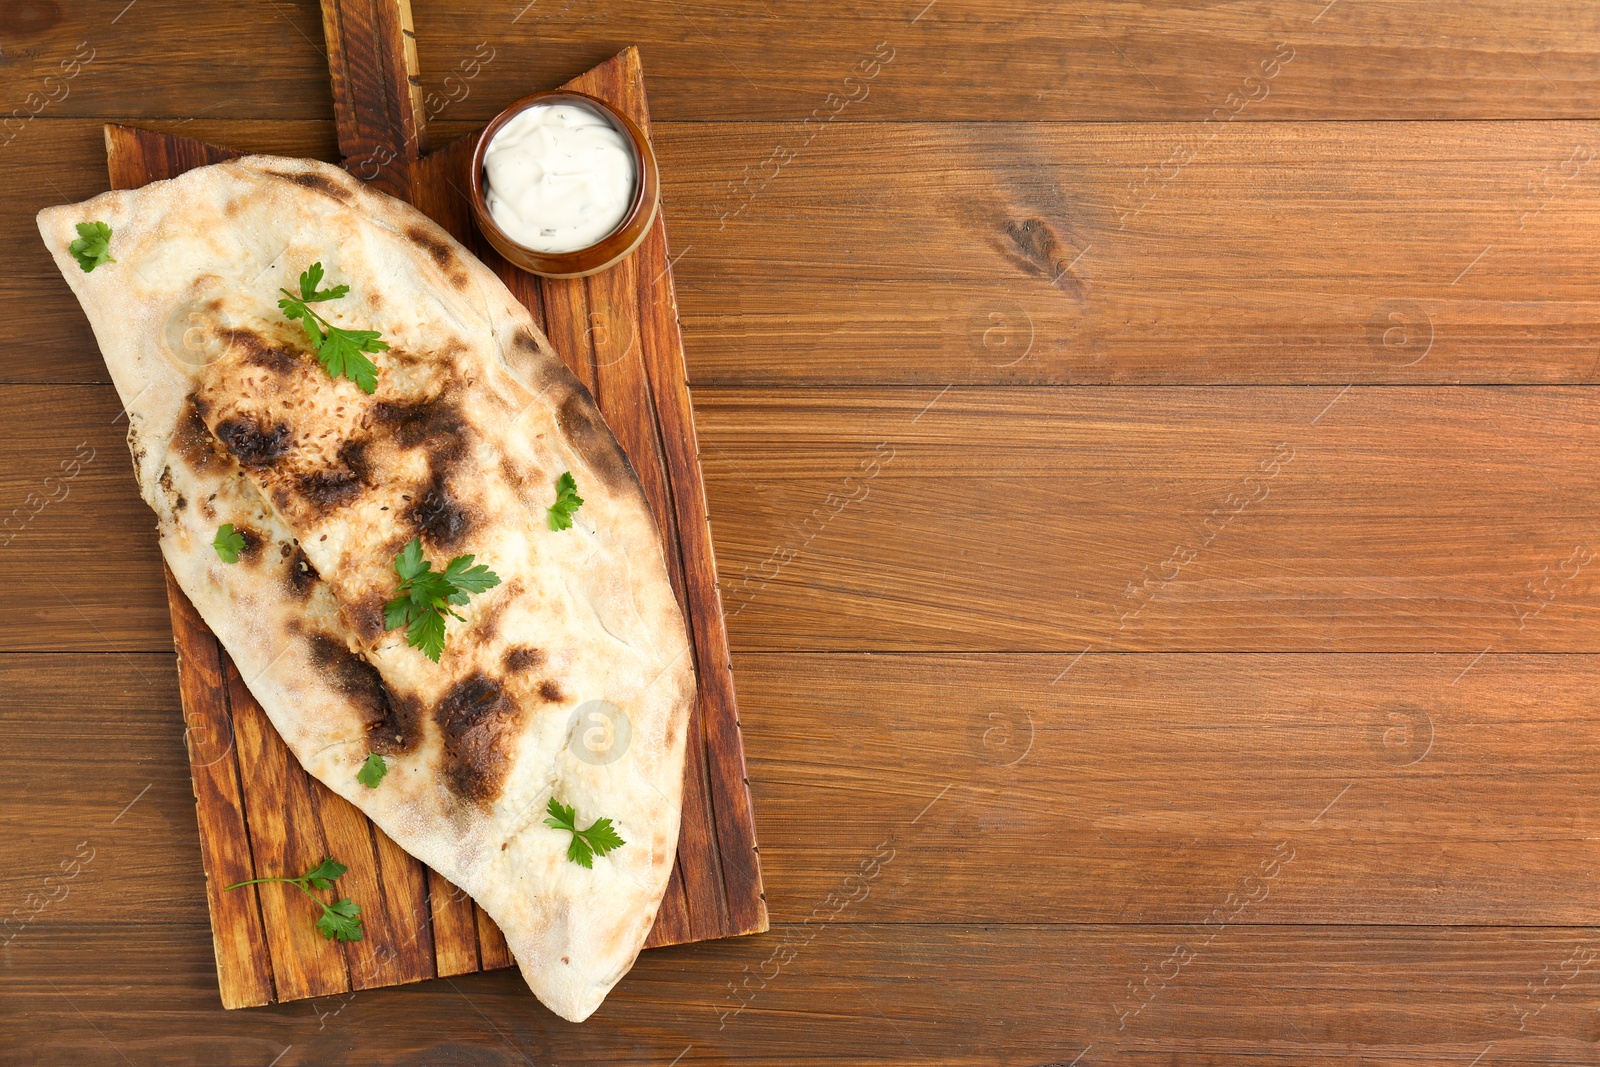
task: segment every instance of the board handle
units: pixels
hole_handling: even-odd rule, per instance
[[[410,202],[414,164],[427,150],[423,97],[409,0],[321,0],[338,140],[344,168],[367,184]]]

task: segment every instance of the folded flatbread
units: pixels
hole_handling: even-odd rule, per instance
[[[367,815],[402,847],[471,895],[500,926],[534,994],[563,1018],[584,1020],[630,967],[652,926],[676,853],[686,731],[695,685],[686,629],[665,568],[661,540],[634,474],[587,392],[554,353],[528,314],[492,273],[423,215],[320,162],[253,156],[38,214],[40,232],[88,316],[129,418],[129,440],[141,493],[155,513],[166,562],[304,768]],[[436,568],[468,552],[503,580],[458,608],[438,664],[385,625],[384,602],[396,595],[395,556],[415,536]],[[314,261],[350,293],[316,308],[336,326],[379,330],[390,348],[371,357],[380,370],[373,395],[329,374],[276,301]],[[551,797],[574,808],[580,828],[606,816],[626,843],[584,867],[567,858],[572,835],[544,823]],[[109,223],[111,261],[86,274],[68,251],[78,222]],[[583,500],[570,529],[553,530],[547,512],[567,471]],[[224,563],[211,541],[225,522],[245,537],[239,563]],[[384,756],[390,770],[375,789],[356,777],[371,752]],[[611,720],[613,746],[596,753],[587,708]]]

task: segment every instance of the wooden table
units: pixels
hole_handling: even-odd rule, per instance
[[[636,42],[645,61],[773,929],[770,935],[648,952],[592,1021],[573,1027],[539,1007],[509,971],[233,1013],[219,1007],[153,519],[135,495],[116,401],[84,319],[38,243],[32,212],[106,188],[101,122],[126,119],[256,151],[336,154],[317,4],[11,0],[1,10],[0,242],[0,577],[9,602],[0,683],[0,1064],[1012,1063],[1017,1064],[1591,1064],[1600,1062],[1600,696],[1600,525],[1596,519],[1600,360],[1600,8],[1573,0],[1358,0],[1178,5],[1159,0],[875,3],[414,0],[431,127],[441,139]]]

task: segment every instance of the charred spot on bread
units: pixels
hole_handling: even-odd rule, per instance
[[[516,328],[512,335],[512,345],[513,349],[528,355],[542,355],[544,350],[537,337],[530,328],[525,325],[521,325]]]
[[[394,694],[384,684],[377,670],[362,657],[353,653],[338,639],[327,634],[315,633],[309,639],[313,663],[338,687],[357,709],[366,732],[369,751],[385,755],[398,755],[414,749],[421,741],[419,706],[415,700]]]
[[[506,650],[502,658],[502,665],[508,674],[519,674],[534,670],[543,664],[546,657],[542,650],[529,646],[516,646]]]
[[[547,342],[542,342],[534,329],[525,324],[513,329],[509,346],[502,350],[502,360],[507,363],[529,389],[538,394],[560,398],[575,389],[584,389],[582,382],[564,362],[549,347]]]
[[[447,270],[455,262],[455,252],[447,241],[422,225],[413,225],[407,229],[406,236],[428,253],[441,270]]]
[[[366,442],[358,440],[350,440],[341,445],[337,453],[337,462],[332,466],[300,475],[296,480],[296,487],[315,515],[323,515],[352,501],[364,492],[370,482],[370,472],[366,459]]]
[[[372,416],[382,425],[392,430],[395,442],[403,449],[423,448],[427,450],[431,465],[437,470],[444,469],[465,456],[468,440],[468,426],[459,406],[452,397],[442,394],[426,400],[410,404],[379,402],[371,407]]]
[[[552,680],[545,680],[540,683],[539,694],[547,702],[558,704],[565,702],[565,695],[557,683]]]
[[[414,501],[401,517],[411,528],[434,545],[447,549],[457,545],[472,524],[471,513],[456,497],[442,476],[436,473],[430,483],[416,495]]]
[[[297,478],[297,488],[302,497],[309,503],[314,514],[324,514],[347,504],[360,495],[364,488],[362,481],[349,470],[337,467],[304,474]]]
[[[208,470],[213,463],[224,462],[215,440],[201,415],[196,396],[191,393],[181,409],[172,440],[173,449],[191,470],[198,472]]]
[[[367,441],[360,439],[351,439],[342,443],[337,453],[338,460],[348,470],[363,482],[369,482],[371,470],[367,458]]]
[[[266,538],[261,532],[246,524],[235,524],[234,531],[242,538],[243,544],[238,553],[240,561],[249,564],[255,564],[261,557],[263,548],[266,542]]]
[[[290,593],[296,600],[304,600],[308,598],[320,579],[320,575],[302,549],[297,546],[290,546],[287,542],[282,545],[282,554],[290,556],[286,579],[286,583]]]
[[[508,343],[503,346],[500,355],[501,360],[524,385],[535,393],[541,393],[555,383],[569,380],[572,374],[531,326],[519,325],[512,332]]]
[[[340,184],[320,173],[312,171],[298,172],[268,171],[273,175],[308,189],[330,197],[343,203],[349,204],[352,198],[350,192]]]
[[[481,672],[475,672],[451,687],[434,708],[433,715],[443,737],[445,782],[459,797],[486,806],[498,796],[511,766],[513,745],[524,714],[519,704],[506,696],[501,682]]]
[[[244,466],[262,466],[270,464],[288,452],[292,443],[292,434],[288,426],[282,423],[264,425],[252,416],[241,414],[224,419],[216,427],[215,435],[238,461]]]
[[[642,492],[639,482],[626,456],[605,424],[589,392],[581,383],[573,380],[573,387],[559,407],[558,416],[561,428],[608,489],[619,493]]]
[[[372,590],[353,603],[344,604],[342,613],[361,644],[369,645],[385,632],[384,607],[387,601],[383,592]]]
[[[238,351],[243,362],[281,375],[291,373],[301,361],[298,351],[287,346],[273,343],[264,336],[248,329],[234,328],[221,331],[220,336],[226,343],[229,349]]]

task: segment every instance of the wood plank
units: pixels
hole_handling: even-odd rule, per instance
[[[883,890],[853,906],[858,921],[1002,923],[1040,921],[1212,924],[1248,898],[1241,921],[1268,923],[1501,924],[1587,922],[1597,882],[1600,791],[1593,779],[1598,660],[1585,656],[1488,654],[1473,665],[1473,655],[1086,655],[1063,676],[1064,658],[1051,656],[753,655],[737,657],[772,914],[790,922],[828,895],[862,852],[887,837],[900,852]],[[1275,857],[1284,860],[1271,878],[1261,872]]]
[[[0,525],[0,575],[24,588],[31,607],[20,613],[20,651],[37,650],[53,644],[101,652],[170,650],[171,639],[162,566],[152,533],[152,515],[137,495],[126,444],[126,419],[110,386],[69,387],[31,386],[0,389]],[[95,531],[92,538],[78,539],[67,532],[76,524]],[[36,575],[30,584],[22,576],[31,570]]]
[[[734,649],[1081,651],[1418,651],[1475,654],[1495,650],[1589,651],[1595,648],[1596,530],[1589,503],[1600,486],[1583,458],[1595,444],[1594,392],[1583,388],[955,389],[782,392],[700,390],[697,408]]]
[[[692,381],[697,384],[902,383],[945,384],[1595,383],[1600,371],[1590,339],[1600,327],[1600,259],[1588,237],[1600,219],[1600,131],[1595,123],[1368,123],[1340,125],[1335,139],[1316,123],[1258,123],[1218,132],[1183,169],[1163,168],[1173,149],[1207,133],[1195,125],[889,124],[842,126],[766,182],[745,206],[727,194],[753,156],[793,139],[795,123],[664,124],[657,132]],[[36,136],[8,151],[20,210],[0,215],[0,237],[19,251],[0,266],[0,292],[13,311],[0,326],[0,381],[106,381],[85,320],[38,243],[32,211],[104,188],[81,177],[101,152],[99,135],[74,122],[42,122]],[[224,143],[246,148],[327,155],[327,124],[234,123],[208,127]],[[587,296],[575,290],[556,303],[549,330],[589,348],[597,337],[624,352],[633,339],[624,324],[591,319]],[[888,184],[860,182],[883,159],[897,160]]]
[[[1059,5],[1028,0],[942,0],[938,3],[804,5],[776,0],[703,0],[642,8],[616,0],[500,6],[488,1],[419,4],[417,23],[428,99],[451,103],[451,117],[486,119],[529,78],[550,82],[597,61],[624,41],[638,44],[651,67],[652,101],[659,117],[676,120],[789,119],[813,112],[824,123],[834,110],[842,121],[1026,118],[1104,121],[1202,119],[1233,95],[1257,97],[1240,115],[1250,119],[1593,118],[1600,14],[1576,0],[1557,0],[1536,6],[1493,0],[1441,7],[1411,0],[1331,4],[1326,0],[1292,0],[1271,5],[1180,5],[1144,0]],[[1296,55],[1264,97],[1255,78],[1284,44]],[[455,62],[471,55],[480,41],[498,52],[464,88]],[[858,63],[876,54],[891,57],[869,81]]]
[[[430,869],[426,869],[431,928],[437,976],[445,977],[478,971],[482,965],[478,948],[475,905],[467,894]]]
[[[820,928],[784,925],[769,938],[729,940],[647,954],[589,1024],[578,1028],[528,1008],[527,994],[513,973],[500,972],[253,1012],[215,1011],[201,926],[109,925],[51,929],[52,942],[17,948],[0,976],[0,1025],[13,1025],[17,1063],[168,1059],[174,1032],[183,1034],[183,1056],[218,1067],[303,1064],[600,1062],[613,1063],[746,1063],[1067,1064],[1079,1056],[1079,1067],[1165,1063],[1200,1065],[1364,1063],[1380,1067],[1486,1064],[1592,1065],[1597,933],[1594,927],[1481,929],[1230,926],[1206,945],[1193,927],[860,925],[839,921]],[[768,959],[785,936],[790,956],[781,967]],[[744,1010],[729,987],[748,976]],[[1130,986],[1145,993],[1146,1006],[1133,1015]]]
[[[621,0],[543,0],[532,6],[485,0],[425,0],[415,10],[427,111],[482,121],[533,85],[554,85],[596,64],[631,42],[641,47],[652,70],[652,97],[660,117],[686,120],[825,118],[847,99],[837,121],[1033,118],[1100,120],[1200,119],[1233,95],[1260,94],[1251,78],[1283,42],[1297,49],[1293,63],[1240,118],[1595,118],[1600,16],[1582,0],[1482,0],[1450,5],[1404,0],[1171,5],[1160,0],[1085,1],[1063,6],[1030,0],[914,0],[901,4],[804,4],[794,0],[726,0],[638,6]],[[229,118],[293,118],[330,113],[322,25],[315,0],[285,0],[242,7],[103,3],[15,5],[54,15],[6,24],[8,64],[0,65],[0,98],[23,113],[138,119],[206,114]],[[881,44],[892,60],[870,81],[849,80]],[[60,63],[77,55],[93,58],[65,83]]]
[[[390,195],[407,198],[412,182],[412,170],[417,158],[427,151],[427,134],[410,0],[322,0],[321,11],[332,84],[333,107],[341,154],[347,168],[368,184]]]
[[[267,951],[260,900],[262,886],[244,886],[229,892],[226,887],[258,877],[245,822],[238,753],[228,697],[232,671],[223,651],[169,571],[164,569],[178,659],[178,683],[185,726],[184,738],[196,804],[196,817],[216,820],[199,841],[206,879],[208,909],[222,918],[212,930],[220,996],[225,1008],[270,1003],[275,997],[270,971],[230,966],[235,959],[264,957]]]
[[[1592,382],[1600,379],[1592,338],[1600,326],[1600,256],[1589,236],[1600,224],[1600,129],[1591,123],[1261,123],[1233,126],[1012,123],[848,125],[776,173],[767,167],[745,188],[742,174],[761,145],[796,143],[796,124],[711,124],[663,129],[660,153],[680,247],[684,327],[695,382],[1113,383]]]
[[[1060,680],[1060,657],[750,653],[737,655],[772,913],[778,922],[800,923],[883,840],[898,856],[840,921],[995,924],[1050,921],[1206,925],[1231,894],[1253,897],[1239,921],[1312,924],[1579,925],[1592,921],[1597,864],[1600,657],[1585,655],[1323,655],[1086,655]],[[202,858],[192,825],[170,655],[0,657],[0,687],[15,699],[0,711],[0,842],[0,921],[87,837],[100,856],[40,922],[205,922]],[[1265,897],[1257,885],[1261,863],[1293,851]],[[117,750],[86,751],[70,737],[122,738]],[[309,927],[306,901],[284,896],[289,919]],[[374,890],[363,880],[340,888],[365,906]],[[157,783],[114,828],[110,821],[151,782]],[[484,941],[486,967],[504,944]],[[164,685],[154,694],[140,674]]]
[[[653,465],[661,474],[641,476],[664,538],[679,549],[668,568],[688,615],[699,695],[685,731],[692,740],[685,775],[680,856],[661,906],[668,918],[652,931],[651,944],[670,944],[674,931],[686,925],[693,940],[767,930],[768,922],[717,573],[709,534],[704,482],[697,445],[664,216],[659,217],[634,255],[611,270],[584,280],[591,308],[602,312],[598,325],[591,316],[590,342],[602,410],[611,424],[630,427],[625,446],[636,470]],[[569,84],[619,105],[649,136],[651,119],[636,48],[621,53],[627,62],[603,64]],[[637,307],[634,317],[620,311]]]
[[[418,159],[428,148],[410,0],[324,0],[320,7],[327,50],[340,159],[346,168],[376,190],[409,200]],[[350,805],[335,801],[330,807],[341,814],[353,844],[369,838],[387,854],[369,873],[351,869],[358,886],[363,873],[374,875],[369,882],[381,902],[365,906],[374,929],[360,944],[345,946],[353,989],[380,987],[471,970],[482,965],[475,920],[477,911],[457,891],[400,849]],[[265,960],[254,956],[238,965],[261,967]],[[431,899],[434,890],[449,891],[435,907]],[[374,941],[383,947],[375,954],[369,947]]]
[[[343,953],[352,990],[399,984],[435,977],[435,939],[430,929],[432,914],[428,904],[427,869],[376,828],[357,808],[323,788],[314,790],[317,818],[329,852],[350,868],[334,887],[333,899],[346,896],[367,901],[362,910],[363,940],[336,946]]]
[[[282,0],[225,11],[222,7],[102,2],[64,4],[51,0],[22,0],[9,5],[3,24],[6,62],[0,65],[0,100],[6,101],[10,125],[0,125],[0,145],[14,147],[35,134],[45,117],[152,118],[207,116],[218,118],[297,118],[330,115],[328,67],[315,0]]]
[[[503,934],[484,911],[474,904],[475,921],[481,969],[487,971],[512,967],[515,962]]]
[[[1092,388],[811,391],[697,389],[696,414],[733,649],[1080,651],[1181,651],[1600,652],[1593,621],[1600,606],[1591,505],[1600,475],[1581,459],[1600,444],[1592,390],[1581,388],[1356,387],[1205,389]],[[96,452],[62,498],[37,512],[0,557],[0,571],[24,605],[13,641],[18,650],[162,651],[170,641],[157,555],[125,461],[116,404],[105,387],[12,386],[0,392],[0,516],[21,505],[82,441]]]
[[[239,850],[247,847],[260,877],[293,877],[311,869],[333,853],[333,843],[318,816],[322,795],[305,776],[289,773],[297,764],[231,663],[227,660],[228,698],[243,789],[241,808],[247,837],[230,843]],[[352,987],[349,963],[338,945],[324,939],[316,929],[317,909],[298,888],[280,883],[258,887],[267,953],[260,969],[271,973],[274,998],[287,1001],[346,992]],[[200,812],[199,819],[201,837],[221,831],[211,824],[210,812]],[[370,868],[359,855],[343,861]],[[240,961],[234,958],[223,966],[241,970]]]

